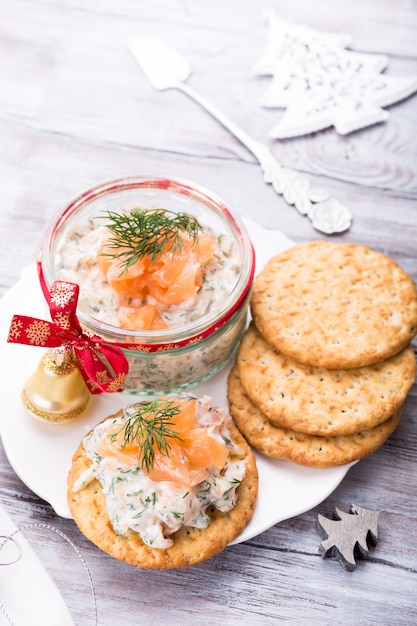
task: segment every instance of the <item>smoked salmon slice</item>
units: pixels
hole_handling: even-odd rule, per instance
[[[195,412],[196,402],[193,398],[176,400],[174,404],[179,406],[180,412],[170,420],[170,429],[176,432],[180,439],[168,438],[169,454],[162,454],[154,443],[155,460],[152,467],[147,471],[141,465],[142,457],[140,445],[136,442],[126,442],[124,432],[118,423],[106,429],[98,450],[99,455],[116,458],[120,463],[130,466],[139,466],[151,479],[158,482],[163,481],[170,481],[190,486],[198,484],[208,477],[210,468],[223,469],[228,456],[228,450],[225,444],[210,436],[206,428],[201,427]]]
[[[132,330],[159,330],[167,327],[161,315],[166,307],[180,304],[196,297],[202,284],[205,266],[214,259],[216,247],[216,239],[209,233],[203,230],[194,241],[187,233],[180,233],[182,244],[180,250],[173,251],[169,246],[154,260],[149,255],[139,259],[125,270],[120,268],[120,258],[117,258],[118,252],[122,252],[124,248],[116,249],[108,244],[110,233],[104,236],[97,254],[97,264],[109,284],[117,296],[118,302],[118,319],[121,327]]]

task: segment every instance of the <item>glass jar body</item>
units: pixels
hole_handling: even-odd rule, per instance
[[[234,354],[245,326],[255,263],[253,248],[243,222],[221,198],[204,189],[189,182],[156,177],[135,177],[104,183],[80,195],[59,213],[48,229],[41,254],[41,265],[45,283],[49,288],[54,280],[68,280],[79,284],[81,293],[76,314],[83,329],[122,349],[129,361],[129,370],[124,389],[130,393],[147,394],[165,393],[193,386],[211,377],[221,369]],[[124,211],[133,205],[149,208],[162,207],[175,212],[186,212],[193,215],[219,238],[225,238],[233,244],[234,254],[232,265],[235,276],[220,297],[213,298],[213,306],[204,306],[200,313],[197,305],[186,313],[185,323],[164,330],[152,331],[130,330],[109,322],[104,309],[100,311],[100,288],[92,259],[87,264],[75,254],[68,256],[64,264],[63,249],[78,227],[85,228],[107,211]],[[214,280],[211,288],[214,295],[223,282]],[[78,268],[84,264],[88,268],[82,273]]]

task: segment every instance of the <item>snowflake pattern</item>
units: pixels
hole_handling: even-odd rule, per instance
[[[200,335],[195,337],[191,339],[190,338],[189,344],[193,344],[198,343],[204,339],[204,336],[202,335]]]
[[[69,318],[70,316],[70,312],[68,311],[59,311],[55,313],[54,318],[54,322],[59,325],[62,329],[66,330],[70,330],[71,326]]]
[[[148,353],[151,352],[151,348],[142,344],[141,345],[137,345],[131,344],[133,345],[129,345],[129,350]]]
[[[106,370],[96,371],[96,379],[99,384],[103,384],[108,382],[110,379],[108,372]]]
[[[100,393],[101,390],[100,389],[95,383],[95,382],[90,379],[86,378],[88,379],[84,379],[91,394],[92,393],[93,394]]]
[[[75,295],[76,288],[75,284],[61,282],[57,282],[52,286],[50,294],[50,299],[51,303],[60,308],[65,308],[69,303],[73,302]]]
[[[126,374],[118,374],[110,383],[108,386],[107,391],[110,392],[115,392],[119,391],[122,387],[126,378]]]
[[[15,340],[20,337],[22,328],[23,328],[23,324],[21,320],[13,318],[11,325],[9,330],[8,341],[12,341]]]
[[[42,346],[46,345],[46,343],[51,333],[48,323],[41,320],[34,320],[28,327],[25,331],[30,344]]]

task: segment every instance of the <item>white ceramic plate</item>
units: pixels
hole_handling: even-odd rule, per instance
[[[73,422],[59,425],[42,423],[29,415],[21,403],[21,393],[24,383],[34,371],[43,353],[43,348],[6,343],[8,331],[13,313],[50,320],[49,312],[38,282],[35,265],[25,268],[19,281],[4,297],[0,303],[0,340],[2,360],[2,374],[0,378],[0,396],[2,400],[2,409],[0,413],[0,432],[7,457],[15,472],[28,487],[52,506],[57,514],[67,518],[71,518],[66,495],[66,481],[73,454],[85,434],[106,416],[115,412],[124,405],[135,401],[136,397],[125,394],[103,394],[93,397],[88,411]],[[325,469],[311,469],[290,462],[270,459],[257,453],[259,477],[259,496],[253,518],[234,543],[243,542],[259,534],[279,522],[309,510],[324,500],[341,482],[351,465]],[[257,270],[272,256],[294,244],[280,232],[268,231],[251,221],[245,219],[257,256]],[[205,383],[194,388],[192,392],[210,395],[215,404],[227,407],[226,388],[228,368]]]

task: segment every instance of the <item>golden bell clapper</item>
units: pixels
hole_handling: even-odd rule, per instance
[[[87,408],[90,400],[90,393],[84,381],[76,363],[72,348],[64,346],[60,348],[49,349],[45,352],[36,370],[26,383],[22,392],[22,399],[26,408],[32,416],[45,422],[54,423],[60,423],[67,422],[76,418]]]

